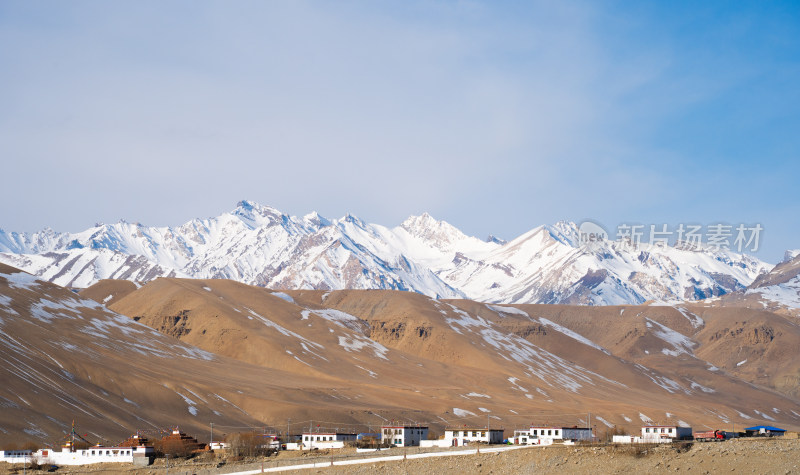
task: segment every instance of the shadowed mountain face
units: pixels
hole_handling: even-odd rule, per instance
[[[600,435],[613,424],[636,429],[644,420],[707,427],[765,423],[800,429],[796,390],[797,366],[790,354],[800,343],[798,327],[781,315],[744,308],[668,306],[580,307],[553,305],[496,305],[464,300],[437,300],[415,293],[391,291],[274,291],[225,280],[158,279],[140,287],[106,280],[82,292],[93,301],[5,266],[0,269],[0,329],[2,337],[0,440],[58,441],[73,419],[96,439],[120,440],[135,430],[177,425],[201,435],[213,421],[217,432],[232,427],[296,424],[294,432],[315,419],[324,426],[368,430],[388,420],[425,423],[434,426],[492,423],[509,431],[535,421],[562,424],[585,424],[588,411]]]
[[[582,245],[578,225],[566,222],[537,227],[508,242],[497,239],[481,240],[464,234],[454,226],[425,214],[411,217],[393,228],[366,223],[351,215],[333,221],[313,213],[303,217],[288,216],[275,209],[242,200],[234,210],[214,218],[193,220],[180,226],[160,228],[123,222],[99,225],[79,233],[60,233],[48,230],[30,235],[0,231],[0,261],[66,287],[85,288],[105,278],[145,282],[161,277],[181,277],[225,279],[276,289],[376,289],[407,290],[438,298],[464,298],[502,303],[554,303],[589,305],[639,304],[652,300],[674,302],[703,299],[743,289],[772,267],[753,257],[724,250],[647,245],[633,247],[610,241],[595,242],[590,246]]]
[[[800,251],[788,251],[785,260],[776,266],[769,272],[761,275],[748,287],[706,302],[703,305],[731,307],[746,307],[761,310],[766,310],[784,315],[795,317],[800,317]]]

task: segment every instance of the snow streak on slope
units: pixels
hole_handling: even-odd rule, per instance
[[[698,251],[644,245],[635,250],[610,241],[591,249],[578,245],[577,225],[565,222],[538,227],[511,241],[491,240],[487,242],[463,234],[456,227],[425,214],[409,218],[395,229],[366,223],[351,215],[333,221],[312,213],[303,217],[288,216],[275,209],[242,200],[234,210],[211,219],[196,219],[177,227],[148,227],[123,221],[112,225],[99,225],[79,233],[58,233],[49,229],[30,235],[0,231],[0,260],[62,286],[85,287],[103,278],[149,281],[161,276],[186,276],[196,278],[225,278],[276,289],[392,289],[418,292],[436,298],[466,298],[499,303],[564,303],[598,305],[640,303],[649,300],[676,302],[719,295],[746,287],[769,266],[751,257],[726,251]]]
[[[788,282],[776,285],[760,288],[747,290],[746,295],[756,294],[761,296],[761,298],[781,305],[793,308],[800,308],[800,277],[796,277]]]

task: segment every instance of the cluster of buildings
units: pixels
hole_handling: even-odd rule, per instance
[[[555,440],[571,441],[592,440],[592,434],[590,428],[537,426],[521,431],[516,431],[514,439],[506,441],[504,437],[504,429],[466,426],[446,429],[443,436],[437,439],[429,439],[429,427],[418,425],[383,425],[378,433],[312,432],[305,432],[294,441],[284,444],[282,448],[286,450],[306,450],[343,448],[347,442],[370,440],[377,445],[399,447],[456,447],[474,444],[497,444],[510,443],[526,445],[550,445]]]
[[[94,464],[99,463],[131,463],[138,466],[146,466],[152,464],[155,457],[155,449],[151,441],[145,437],[135,434],[116,446],[109,446],[97,445],[84,448],[77,448],[75,441],[76,435],[73,427],[72,437],[58,450],[50,448],[45,448],[34,451],[30,450],[18,450],[0,451],[0,462],[26,465],[34,462],[41,465],[69,466]],[[167,435],[161,439],[162,444],[180,445],[190,451],[202,450],[205,446],[176,428]]]
[[[267,434],[259,435],[258,443],[265,448],[277,450],[301,450],[340,449],[351,443],[362,441],[370,441],[376,445],[399,447],[456,447],[478,444],[551,445],[555,443],[569,445],[577,442],[596,440],[591,428],[572,426],[533,425],[528,428],[514,431],[513,437],[504,440],[504,429],[481,427],[469,427],[447,428],[441,438],[429,440],[429,427],[418,425],[383,425],[379,433],[357,433],[311,430],[282,443],[279,434]],[[98,463],[130,463],[142,466],[151,464],[155,456],[154,447],[147,439],[136,434],[117,446],[109,447],[99,445],[81,449],[75,449],[74,438],[59,450],[48,449],[0,451],[0,462],[26,464],[36,460],[39,464],[66,465],[86,465]],[[768,436],[783,435],[786,431],[777,427],[759,426],[747,428],[741,434],[717,430],[693,433],[691,428],[672,425],[644,425],[639,435],[613,435],[612,443],[666,443],[683,440],[724,440],[741,436]],[[164,443],[180,444],[191,450],[225,450],[229,446],[224,442],[212,442],[207,446],[176,429],[160,441]]]
[[[0,462],[25,465],[35,462],[41,465],[54,465],[59,466],[86,465],[100,463],[131,463],[138,466],[146,466],[151,464],[155,455],[154,447],[145,445],[131,445],[110,447],[102,446],[95,446],[84,449],[73,449],[70,444],[66,444],[59,450],[45,448],[35,451],[23,450],[0,451]]]

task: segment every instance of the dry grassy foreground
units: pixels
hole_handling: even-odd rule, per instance
[[[747,439],[718,443],[690,443],[673,446],[641,447],[628,446],[578,447],[559,446],[528,448],[500,453],[437,458],[411,459],[404,461],[334,467],[281,473],[359,474],[418,474],[422,475],[467,474],[512,474],[550,472],[571,473],[642,473],[665,472],[720,473],[724,472],[786,474],[800,473],[800,440],[776,438],[772,439]],[[229,463],[217,469],[217,464],[194,460],[171,464],[169,474],[204,475],[259,469],[261,462]],[[162,459],[145,470],[122,465],[60,468],[57,473],[96,473],[138,475],[155,475],[167,473]],[[299,458],[297,463],[305,463],[316,457],[305,456],[299,457],[297,453],[283,453],[279,458],[286,464],[291,459]],[[4,464],[0,464],[0,473],[21,473]],[[265,465],[276,462],[273,456]]]
[[[371,466],[339,467],[322,470],[317,473],[340,473],[359,474],[382,473],[409,473],[425,475],[462,474],[488,474],[559,473],[640,473],[667,472],[718,473],[724,472],[785,474],[800,473],[800,440],[762,440],[742,440],[720,443],[695,443],[684,447],[662,446],[653,448],[619,447],[549,447],[512,451],[502,453],[438,459],[409,460],[399,463],[384,463]]]

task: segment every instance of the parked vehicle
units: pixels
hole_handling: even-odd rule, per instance
[[[712,430],[714,431],[694,432],[694,439],[697,441],[721,441],[725,440],[729,438],[725,432],[721,430]]]

